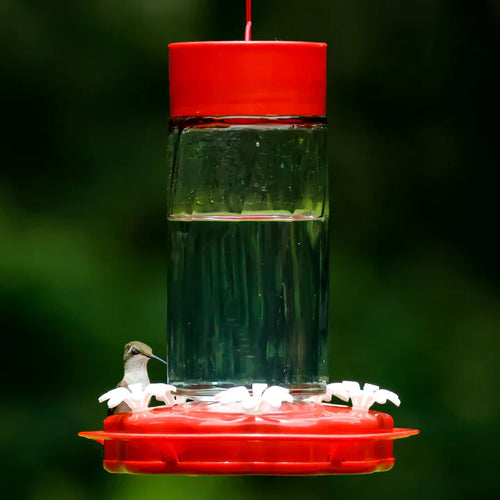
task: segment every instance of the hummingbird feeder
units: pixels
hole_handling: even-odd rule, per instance
[[[374,385],[348,381],[328,383],[327,351],[329,268],[328,229],[329,209],[326,152],[326,43],[275,41],[251,41],[250,1],[247,0],[247,20],[244,41],[170,43],[170,100],[168,232],[168,311],[167,383],[130,385],[111,390],[99,399],[112,408],[124,403],[131,410],[106,417],[103,430],[79,433],[104,445],[104,466],[107,471],[148,474],[253,474],[298,475],[367,473],[392,469],[394,440],[419,433],[415,429],[396,428],[390,415],[369,409],[374,403],[400,403],[397,394]],[[165,404],[149,408],[153,396]],[[351,405],[330,404],[334,396]]]

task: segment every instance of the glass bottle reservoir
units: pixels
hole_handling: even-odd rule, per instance
[[[326,124],[323,116],[175,116],[171,119],[168,143],[169,171],[168,223],[168,302],[167,313],[168,335],[168,378],[179,390],[198,397],[215,395],[222,388],[259,382],[287,387],[296,394],[306,394],[323,388],[327,379],[328,291],[328,178],[325,158]]]

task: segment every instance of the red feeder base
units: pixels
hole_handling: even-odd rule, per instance
[[[105,418],[103,431],[81,432],[80,436],[93,439],[104,444],[104,469],[113,473],[158,474],[257,474],[280,475],[357,474],[390,470],[394,464],[393,440],[417,434],[418,430],[394,428],[391,415],[372,411],[358,411],[344,406],[284,403],[280,409],[258,416],[226,411],[213,411],[220,405],[185,404],[170,408],[162,407],[153,408],[145,412],[119,414]]]

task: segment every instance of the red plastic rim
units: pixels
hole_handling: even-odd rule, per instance
[[[369,473],[389,470],[394,465],[393,440],[417,434],[418,430],[394,428],[391,417],[384,413],[354,411],[350,408],[328,405],[285,404],[282,410],[259,416],[211,411],[207,405],[183,405],[171,408],[158,408],[142,413],[117,415],[106,418],[103,431],[81,432],[80,436],[95,440],[104,445],[104,468],[110,472],[121,472],[147,474],[252,474],[297,475]]]

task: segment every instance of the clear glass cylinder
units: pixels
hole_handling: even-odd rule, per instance
[[[329,287],[328,254],[328,177],[326,161],[326,125],[323,117],[228,117],[224,118],[171,118],[168,145],[169,171],[168,220],[168,294],[167,298],[168,352],[168,378],[179,390],[196,397],[211,396],[223,388],[260,382],[287,387],[298,396],[323,389],[327,379],[328,291]]]

